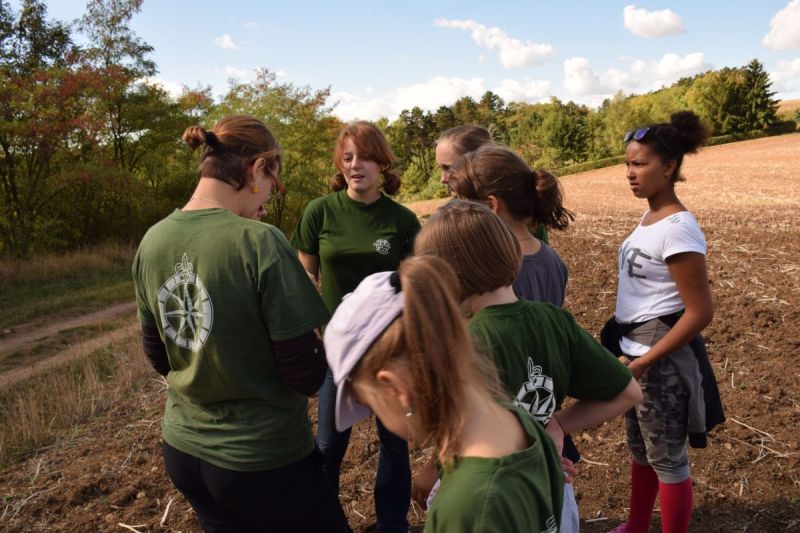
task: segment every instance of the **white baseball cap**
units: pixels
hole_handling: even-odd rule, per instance
[[[366,277],[353,292],[346,295],[325,328],[324,339],[327,360],[337,389],[335,416],[336,429],[342,432],[372,414],[369,408],[355,399],[350,381],[350,374],[364,355],[378,338],[403,311],[404,299],[400,286],[399,278],[396,272],[381,272]]]

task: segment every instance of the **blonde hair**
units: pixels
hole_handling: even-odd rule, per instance
[[[442,141],[449,143],[456,155],[461,156],[468,152],[476,149],[485,144],[492,142],[491,134],[488,130],[482,127],[474,125],[461,125],[446,130],[436,141],[437,146]]]
[[[461,301],[472,295],[483,294],[505,286],[512,285],[518,274],[522,259],[520,245],[505,223],[489,208],[476,202],[456,199],[449,202],[437,210],[425,224],[415,240],[415,254],[435,255],[445,260],[458,277]]]
[[[404,296],[404,312],[385,330],[359,362],[352,374],[355,380],[371,379],[391,361],[400,362],[406,365],[412,377],[414,396],[414,415],[418,416],[425,435],[423,445],[434,444],[442,464],[449,464],[458,451],[465,421],[470,414],[464,410],[467,385],[476,384],[485,388],[494,396],[499,389],[496,372],[488,359],[476,353],[459,311],[459,305],[455,297],[456,279],[441,259],[429,256],[409,258],[400,265],[398,273]]]

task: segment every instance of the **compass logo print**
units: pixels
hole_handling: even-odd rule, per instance
[[[202,348],[209,336],[213,322],[213,308],[211,299],[200,278],[194,273],[193,265],[188,260],[187,254],[183,253],[182,262],[175,265],[175,274],[164,283],[158,292],[158,302],[163,330],[165,335],[181,348],[186,348],[196,352]]]
[[[378,239],[373,243],[374,249],[375,247],[376,252],[382,255],[388,255],[391,249],[391,245],[389,241],[385,239]]]

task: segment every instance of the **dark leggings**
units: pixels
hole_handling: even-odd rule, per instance
[[[167,471],[173,483],[193,507],[205,532],[349,532],[347,521],[334,491],[323,471],[321,454],[316,450],[302,460],[284,467],[265,471],[243,472],[224,469],[180,451],[164,442],[162,447]]]

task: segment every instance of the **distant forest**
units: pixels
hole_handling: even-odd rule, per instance
[[[128,23],[141,8],[142,0],[89,0],[84,17],[73,23],[50,19],[44,1],[23,0],[17,12],[0,0],[0,257],[11,258],[70,250],[109,241],[137,242],[149,226],[185,202],[196,184],[197,157],[180,139],[185,128],[196,123],[210,128],[223,115],[245,112],[266,120],[283,148],[282,179],[289,191],[268,216],[268,221],[289,232],[308,201],[327,192],[334,141],[343,124],[335,115],[329,88],[317,89],[283,82],[264,68],[252,82],[232,83],[223,97],[214,99],[210,87],[185,88],[178,98],[145,80],[157,73],[152,47],[132,32]],[[596,109],[556,99],[538,104],[507,102],[488,91],[477,101],[467,96],[429,113],[417,107],[403,111],[395,121],[378,120],[393,145],[399,170],[404,173],[403,199],[434,197],[443,193],[433,154],[434,142],[441,132],[458,124],[478,124],[490,129],[495,140],[509,145],[535,166],[564,171],[584,163],[609,161],[622,153],[623,132],[644,124],[667,121],[674,110],[691,109],[699,114],[722,140],[732,140],[753,134],[795,131],[797,116],[779,117],[770,78],[756,58],[743,67],[709,71],[645,95],[617,94]],[[79,34],[88,45],[75,44]]]

